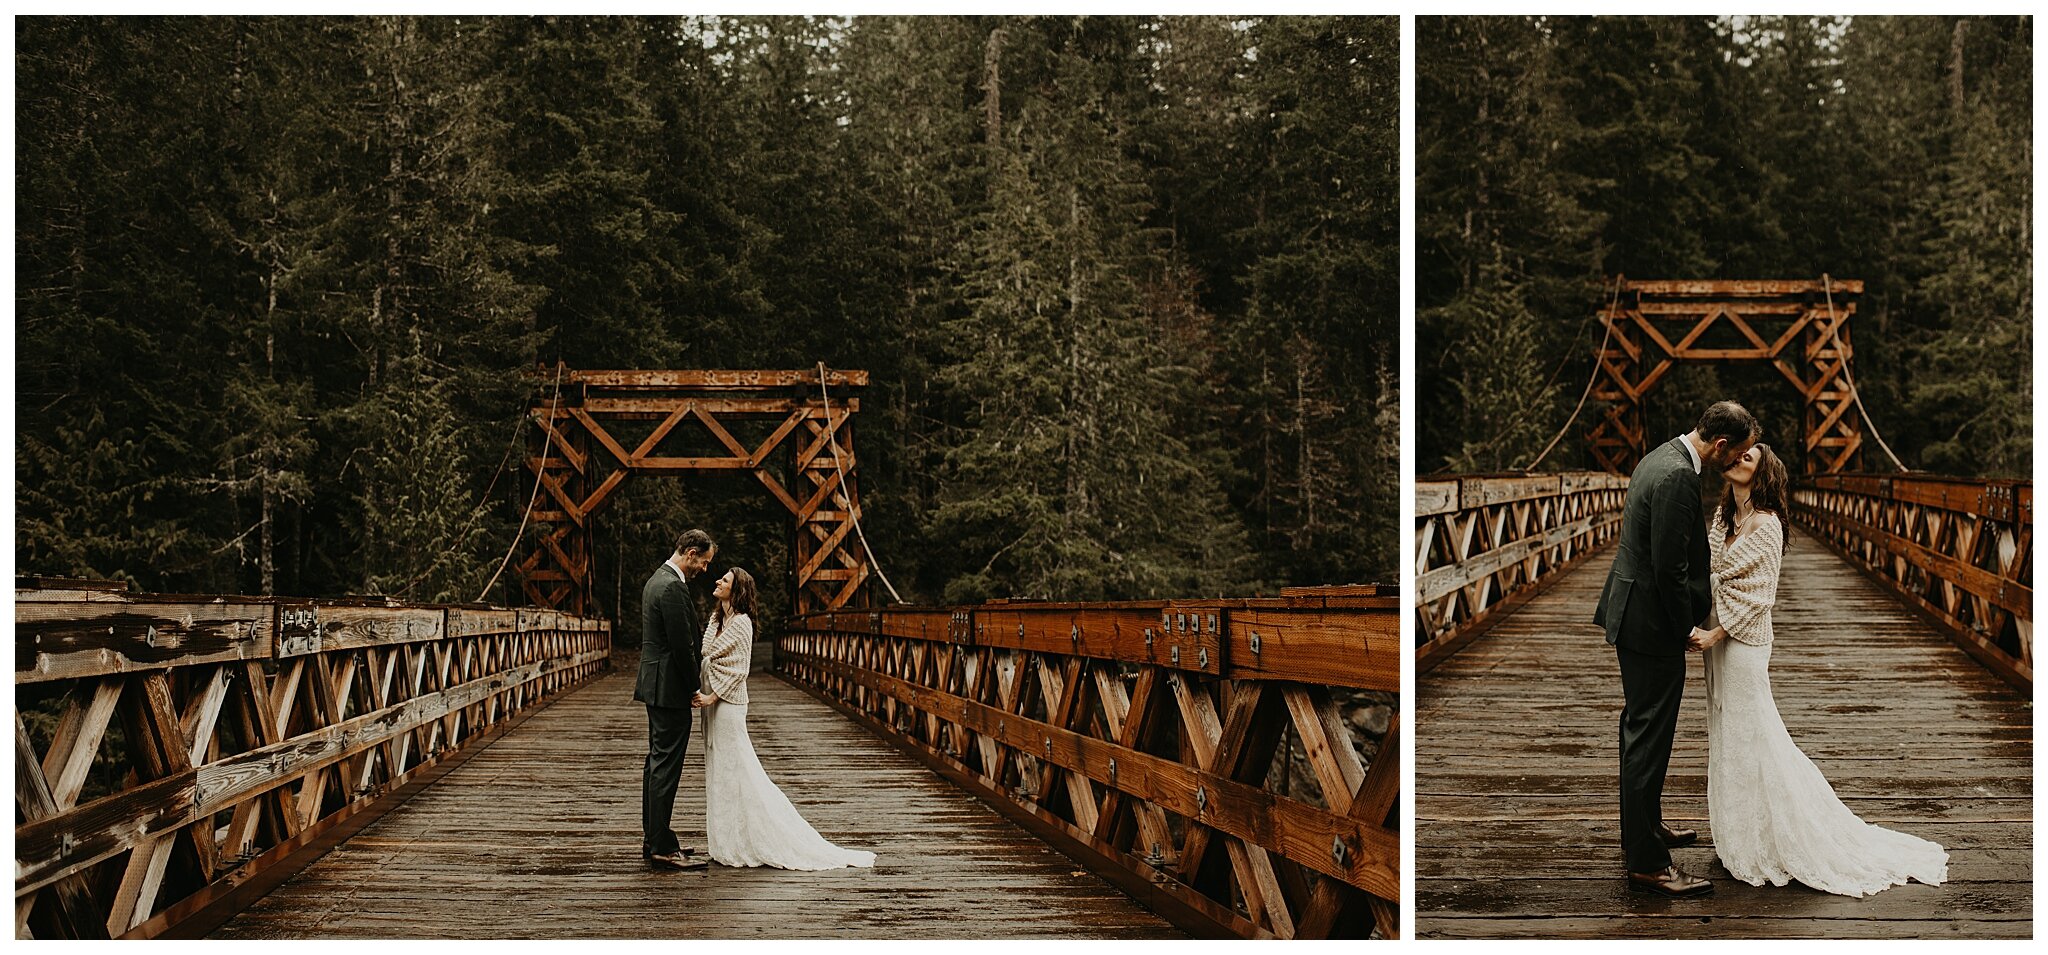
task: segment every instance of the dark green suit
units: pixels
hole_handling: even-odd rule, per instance
[[[1660,836],[1661,798],[1683,693],[1688,634],[1710,614],[1709,553],[1701,496],[1702,481],[1679,437],[1648,454],[1635,470],[1624,503],[1618,548],[1593,618],[1616,648],[1623,683],[1624,705],[1620,721],[1620,768],[1621,838],[1629,872],[1656,872],[1672,863]]]
[[[688,586],[668,562],[664,562],[644,584],[642,599],[643,618],[641,656],[633,699],[647,705],[650,744],[643,774],[643,854],[673,854],[680,846],[670,824],[692,723],[691,698],[699,688],[702,628]]]

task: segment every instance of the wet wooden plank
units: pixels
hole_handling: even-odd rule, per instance
[[[755,673],[750,683],[752,740],[766,770],[814,826],[838,844],[877,851],[877,867],[812,873],[713,866],[706,872],[650,871],[639,858],[639,776],[645,751],[645,711],[631,700],[635,663],[628,658],[612,674],[561,699],[220,928],[217,938],[1177,938],[1181,933],[1093,874],[833,711],[769,674]],[[705,849],[701,724],[693,735],[675,818],[683,842]]]
[[[1622,698],[1614,658],[1590,619],[1610,557],[1595,558],[1418,680],[1415,781],[1417,934],[1422,938],[2029,937],[2032,932],[2032,712],[2029,702],[1804,532],[1795,533],[1782,578],[1772,670],[1775,697],[1789,730],[1850,806],[1868,821],[1934,839],[1951,850],[1950,881],[1942,886],[1902,885],[1859,901],[1795,886],[1757,888],[1733,879],[1716,861],[1705,817],[1705,693],[1700,660],[1693,656],[1666,792],[1666,816],[1703,829],[1701,843],[1673,852],[1680,865],[1717,882],[1712,897],[1680,901],[1629,893],[1623,884],[1616,812],[1616,723]]]

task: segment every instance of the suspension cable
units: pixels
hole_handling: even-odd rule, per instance
[[[475,600],[481,602],[495,584],[517,549],[530,518],[544,478],[553,433],[552,420],[559,408],[560,392],[560,383],[565,364],[558,359],[549,411],[550,426],[544,429],[544,444],[536,469],[536,482],[523,513],[521,524],[499,566]]]
[[[903,600],[883,572],[862,530],[858,512],[849,494],[839,448],[836,442],[836,430],[832,425],[830,417],[830,400],[826,385],[827,370],[824,362],[820,361],[817,366],[822,400],[826,414],[826,434],[829,446],[832,452],[839,483],[837,498],[846,509],[870,565],[896,602],[900,604]]]
[[[438,569],[465,544],[477,521],[489,507],[491,495],[506,469],[512,454],[516,449],[525,424],[523,415],[514,423],[514,434],[485,491],[463,527],[455,536],[454,543],[430,564],[411,579],[399,592],[400,598],[408,598],[412,592],[429,574]]]
[[[1569,430],[1586,403],[1600,374],[1601,362],[1612,333],[1615,322],[1615,312],[1624,277],[1618,273],[1603,322],[1605,330],[1601,344],[1595,356],[1595,363],[1589,380],[1576,407],[1564,425],[1533,461],[1516,470],[1531,471],[1547,457]]]
[[[1823,273],[1824,290],[1830,320],[1829,333],[1836,344],[1840,358],[1840,372],[1849,389],[1853,400],[1872,436],[1897,468],[1902,472],[1909,471],[1883,439],[1860,398],[1860,392],[1849,370],[1850,359],[1848,344],[1840,337],[1840,327],[1832,301],[1831,278],[1827,273]]]

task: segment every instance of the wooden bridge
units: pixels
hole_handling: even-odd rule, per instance
[[[1399,689],[1398,609],[1391,587],[1309,588],[1275,598],[1114,604],[1012,604],[818,613],[790,620],[773,653],[779,672],[754,678],[750,725],[765,767],[827,837],[880,854],[875,869],[808,873],[712,866],[708,872],[653,872],[638,857],[638,782],[645,723],[606,622],[554,610],[132,593],[106,583],[24,578],[16,590],[17,937],[1180,937],[1395,937],[1398,933],[1397,726],[1366,733],[1362,711]],[[704,847],[701,760],[693,753],[676,822],[686,841]]]
[[[1799,887],[1751,887],[1719,867],[1706,821],[1704,689],[1695,657],[1664,800],[1666,818],[1702,829],[1700,844],[1673,851],[1678,865],[1717,883],[1713,895],[1688,901],[1641,896],[1625,889],[1618,833],[1616,721],[1622,696],[1613,654],[1590,619],[1606,570],[1628,480],[1602,471],[1559,474],[1461,477],[1420,482],[1417,493],[1416,926],[1418,937],[2028,937],[2032,935],[2031,486],[2025,482],[1898,476],[1819,475],[1796,484],[1791,542],[1774,615],[1773,691],[1788,729],[1850,807],[1868,821],[1935,840],[1950,849],[1950,881],[1939,887],[1910,884],[1859,900]]]

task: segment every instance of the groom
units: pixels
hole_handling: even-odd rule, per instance
[[[1679,897],[1711,893],[1712,883],[1685,873],[1673,863],[1668,849],[1694,843],[1698,832],[1664,825],[1660,802],[1683,692],[1688,646],[1696,629],[1710,616],[1709,551],[1702,499],[1702,469],[1724,471],[1735,464],[1760,435],[1759,423],[1739,404],[1723,400],[1708,407],[1693,431],[1664,444],[1646,456],[1634,471],[1624,502],[1618,548],[1593,618],[1617,653],[1625,700],[1620,721],[1620,833],[1631,887]]]
[[[633,700],[646,704],[650,742],[643,772],[643,857],[656,868],[705,869],[708,863],[690,860],[695,847],[681,847],[670,823],[692,722],[692,702],[698,688],[703,627],[687,582],[706,571],[716,551],[715,541],[702,529],[689,529],[678,535],[672,555],[656,570],[643,587],[641,656]]]

